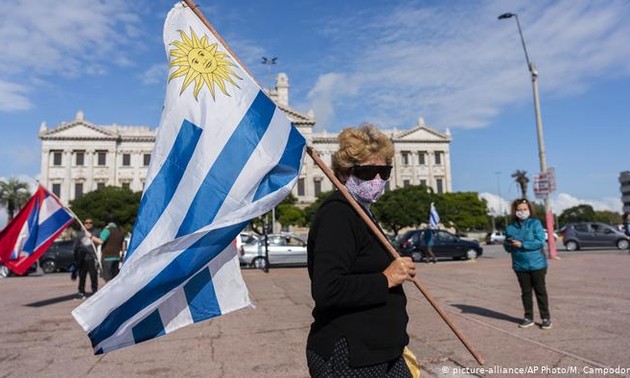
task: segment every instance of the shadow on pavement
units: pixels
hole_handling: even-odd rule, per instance
[[[25,304],[25,306],[34,307],[41,307],[50,305],[70,300],[74,300],[76,298],[77,294],[69,294],[71,295],[59,296],[61,297],[52,298],[40,301],[27,304]]]
[[[523,318],[518,318],[502,313],[480,307],[462,304],[453,304],[452,306],[457,308],[461,310],[465,314],[474,314],[496,319],[509,321],[517,324],[521,322]]]

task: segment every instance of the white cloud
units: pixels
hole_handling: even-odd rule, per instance
[[[591,205],[595,211],[610,211],[622,213],[622,202],[620,198],[588,199],[581,199],[567,193],[557,193],[551,196],[551,205],[553,213],[559,215],[566,209],[580,205]],[[510,212],[511,201],[503,198],[491,193],[484,192],[479,194],[479,197],[486,200],[488,204],[489,215],[495,216],[501,214],[501,210],[505,214]],[[542,200],[534,199],[534,201],[542,203]]]
[[[100,75],[107,71],[107,67],[112,63],[124,66],[131,64],[124,47],[136,43],[133,36],[138,34],[136,26],[139,22],[139,17],[130,10],[133,6],[125,0],[70,0],[61,2],[54,0],[18,0],[0,3],[0,45],[4,46],[0,65],[0,96],[0,111],[21,110],[30,108],[30,102],[27,96],[30,83],[43,78],[56,77],[76,77],[84,75]],[[14,93],[10,88],[19,88]]]
[[[154,64],[146,70],[140,75],[140,80],[145,84],[149,85],[163,83],[167,75],[168,69],[166,64]]]
[[[630,3],[621,0],[595,4],[585,1],[564,0],[532,3],[493,1],[456,6],[449,2],[439,7],[430,7],[424,2],[391,9],[390,13],[381,13],[344,20],[344,26],[336,26],[335,32],[345,36],[339,40],[340,60],[335,70],[342,73],[358,90],[350,92],[332,90],[328,102],[334,106],[329,112],[342,118],[345,113],[340,104],[356,102],[359,94],[364,116],[374,119],[387,119],[390,126],[407,127],[421,114],[431,123],[446,127],[476,128],[486,126],[504,105],[531,100],[531,83],[514,18],[498,21],[497,16],[507,10],[518,13],[531,59],[537,63],[540,74],[541,87],[545,95],[560,96],[572,95],[586,90],[593,78],[630,74],[630,44],[625,42],[630,32]],[[313,104],[322,99],[312,98]]]

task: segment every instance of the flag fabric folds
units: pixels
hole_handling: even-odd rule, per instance
[[[5,227],[0,233],[0,260],[15,273],[23,275],[33,263],[37,261],[51,245],[60,233],[64,231],[73,221],[73,216],[53,195],[40,185],[24,207],[18,213]]]
[[[437,229],[440,219],[439,215],[435,207],[433,201],[430,206],[429,219],[429,227],[432,229]]]
[[[140,207],[125,260],[118,276],[72,312],[73,316],[88,334],[96,355],[164,335],[184,326],[252,305],[242,275],[233,241],[250,220],[270,210],[286,197],[297,180],[305,148],[305,140],[284,114],[262,90],[220,41],[190,9],[179,3],[168,13],[164,28],[164,41],[170,67],[164,106]]]

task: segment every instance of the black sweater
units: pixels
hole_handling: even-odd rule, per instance
[[[355,367],[371,365],[391,360],[401,355],[409,340],[406,331],[408,319],[406,311],[406,299],[402,286],[388,289],[387,279],[382,273],[393,259],[342,195],[337,191],[322,203],[311,226],[308,239],[308,269],[311,280],[311,290],[315,305],[312,313],[314,320],[308,337],[307,348],[327,359],[331,355],[334,343],[342,336],[348,340],[350,365]]]

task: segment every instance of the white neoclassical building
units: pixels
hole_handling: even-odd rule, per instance
[[[148,127],[109,125],[96,125],[86,120],[82,112],[78,112],[74,120],[49,129],[44,122],[40,128],[39,137],[42,141],[42,156],[40,182],[51,190],[65,202],[81,197],[85,193],[107,186],[127,187],[135,192],[143,189],[155,139],[155,130]],[[393,174],[388,184],[388,190],[413,185],[425,185],[440,193],[453,191],[450,160],[450,148],[451,136],[449,132],[442,133],[428,127],[420,117],[417,124],[405,130],[383,130],[392,140],[395,150]],[[316,150],[326,164],[330,166],[331,156],[337,149],[337,133],[313,132],[316,122],[312,112],[304,114],[289,107],[289,83],[287,75],[282,73],[277,76],[275,88],[269,91],[270,95],[304,136],[308,144]],[[311,204],[320,192],[332,190],[332,184],[310,157],[306,156],[293,193],[301,204]]]

